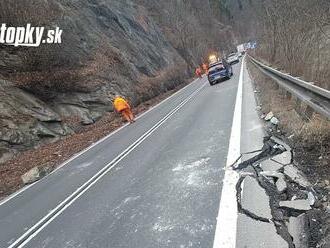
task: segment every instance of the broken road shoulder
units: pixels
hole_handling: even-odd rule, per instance
[[[308,243],[308,238],[303,229],[298,232],[296,226],[291,226],[296,224],[299,219],[300,225],[305,223],[304,219],[308,218],[310,211],[314,211],[319,209],[318,201],[320,197],[304,175],[294,166],[290,147],[277,137],[265,137],[263,141],[264,145],[260,150],[244,153],[247,154],[260,152],[253,157],[237,164],[238,159],[232,166],[233,170],[239,171],[239,179],[236,185],[236,191],[238,211],[242,214],[257,221],[272,223],[276,229],[277,233],[287,242],[289,248],[307,247]],[[263,216],[259,216],[252,211],[244,207],[242,203],[242,185],[247,177],[254,179],[265,192],[269,198],[269,205],[271,213],[271,218],[267,218]],[[240,158],[244,155],[243,153]]]

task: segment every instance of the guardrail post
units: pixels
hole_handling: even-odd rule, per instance
[[[279,88],[280,92],[280,94],[286,97],[286,93],[288,91],[282,88]]]
[[[294,109],[295,109],[297,113],[301,113],[301,100],[299,98],[295,98],[295,100]]]
[[[303,121],[308,122],[312,119],[314,111],[314,109],[308,105],[304,103],[298,98],[295,99],[295,104],[294,108],[295,110],[299,115],[302,119]]]
[[[311,120],[313,116],[314,112],[314,109],[308,105],[307,106],[305,110],[305,114],[308,120]]]
[[[285,95],[287,100],[290,100],[292,96],[292,94],[288,91],[286,91]]]

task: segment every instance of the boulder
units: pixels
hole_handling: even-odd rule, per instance
[[[27,172],[21,176],[21,178],[24,184],[27,185],[25,184],[30,184],[34,182],[39,180],[41,178],[41,174],[39,168],[37,167],[35,167],[31,169]]]
[[[270,122],[274,125],[278,125],[279,124],[279,120],[275,117],[272,117],[270,120]]]
[[[264,117],[265,121],[270,121],[274,116],[273,112],[270,112]]]

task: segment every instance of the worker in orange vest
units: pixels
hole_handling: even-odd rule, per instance
[[[131,123],[135,122],[134,116],[132,112],[131,108],[128,102],[122,97],[118,95],[116,95],[113,101],[113,105],[115,109],[118,113],[121,113],[124,118],[129,122]]]
[[[205,63],[203,63],[202,66],[203,69],[205,74],[208,74],[208,65]]]
[[[197,67],[195,71],[196,77],[197,75],[200,79],[202,76],[202,71],[200,67]]]

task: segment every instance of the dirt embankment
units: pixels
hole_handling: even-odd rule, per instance
[[[330,122],[319,115],[315,113],[309,121],[304,114],[304,105],[297,105],[295,99],[289,98],[285,91],[281,90],[274,81],[263,75],[253,64],[249,63],[248,67],[255,84],[257,98],[259,102],[260,114],[264,115],[272,111],[277,119],[279,119],[279,124],[275,127],[269,124],[268,131],[271,133],[281,137],[289,143],[293,151],[294,159],[294,163],[308,178],[319,197],[316,210],[307,222],[309,227],[309,247],[327,247],[330,243],[330,184],[329,180],[330,170]]]

